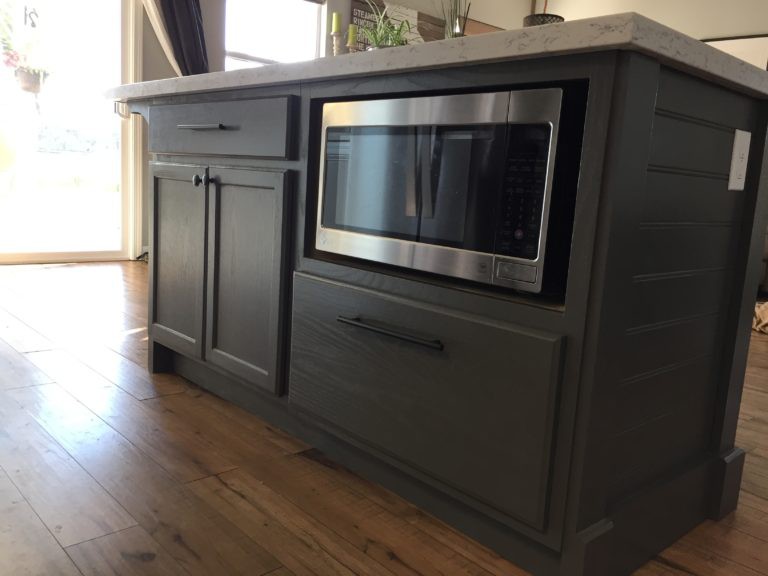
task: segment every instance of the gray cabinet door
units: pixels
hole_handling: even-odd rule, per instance
[[[152,340],[185,355],[202,358],[202,350],[207,206],[207,192],[204,180],[206,171],[204,167],[184,165],[152,163],[152,184],[151,269],[150,327]]]
[[[286,208],[285,171],[210,168],[210,226],[206,337],[206,360],[236,375],[252,384],[277,393],[281,346],[280,324],[284,260],[283,247],[287,227],[285,221],[288,212]]]

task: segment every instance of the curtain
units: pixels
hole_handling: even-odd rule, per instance
[[[204,34],[200,0],[160,0],[162,11],[175,56],[183,75],[188,75],[206,73],[209,69]]]
[[[202,14],[199,0],[143,0],[151,20],[151,12],[155,13],[163,26],[160,32],[153,21],[153,25],[159,38],[163,34],[165,42],[161,38],[161,43],[167,54],[169,45],[172,55],[171,64],[180,76],[205,73],[209,71],[208,61],[203,28]]]

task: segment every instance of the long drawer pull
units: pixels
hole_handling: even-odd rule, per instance
[[[440,351],[444,350],[444,345],[439,339],[432,340],[423,338],[402,332],[385,328],[367,323],[359,317],[350,318],[342,316],[337,316],[337,321],[341,323],[364,329],[370,331],[399,339]]]
[[[178,124],[176,129],[185,130],[209,131],[218,130],[226,130],[226,125],[219,123],[214,124]]]

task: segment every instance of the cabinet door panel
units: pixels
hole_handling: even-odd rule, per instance
[[[207,201],[207,193],[204,184],[192,185],[194,175],[203,176],[206,170],[202,167],[153,163],[153,220],[151,246],[150,250],[152,262],[151,332],[153,340],[180,353],[202,358],[202,330],[204,295]]]
[[[281,352],[279,322],[281,311],[281,289],[283,274],[283,240],[286,229],[284,220],[286,213],[285,173],[281,171],[272,172],[241,169],[211,169],[211,237],[209,251],[208,308],[206,359],[211,363],[229,371],[250,383],[273,392],[277,392],[279,357]]]
[[[557,396],[565,341],[563,336],[449,310],[436,305],[409,300],[297,273],[294,277],[289,396],[292,403],[346,433],[346,437],[377,449],[405,470],[504,523],[512,518],[542,531],[546,530]]]

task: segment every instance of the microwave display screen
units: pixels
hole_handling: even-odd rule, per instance
[[[442,126],[363,126],[329,127],[326,132],[324,199],[321,216],[322,227],[479,252],[491,252],[528,259],[537,257],[551,128],[549,124],[503,124]]]

